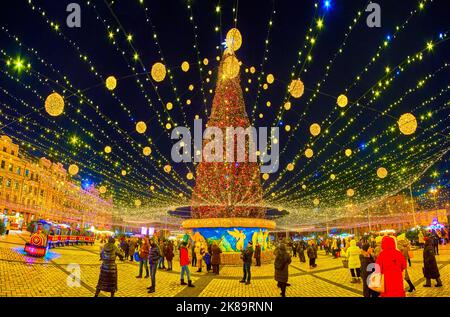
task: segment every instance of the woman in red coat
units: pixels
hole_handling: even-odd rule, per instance
[[[406,261],[402,253],[398,249],[397,251],[395,241],[392,237],[386,236],[382,238],[381,246],[382,250],[377,258],[376,263],[379,265],[380,271],[384,276],[385,292],[381,294],[381,297],[405,297],[405,293],[403,283],[403,272],[406,267]]]

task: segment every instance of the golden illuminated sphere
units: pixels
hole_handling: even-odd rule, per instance
[[[339,107],[343,107],[347,106],[348,102],[348,98],[344,95],[343,94],[341,95],[337,98],[337,104]]]
[[[135,206],[139,207],[140,205],[141,207],[141,201],[138,199],[137,198],[134,202]]]
[[[310,133],[314,136],[316,136],[320,134],[321,130],[321,128],[319,124],[315,123],[313,123],[310,127]]]
[[[188,88],[190,91],[193,91],[194,87],[194,85],[190,84]]]
[[[335,174],[330,174],[330,179],[333,180],[336,178]]]
[[[268,89],[268,84],[266,83],[263,84],[263,89],[266,90]]]
[[[99,188],[99,192],[102,194],[106,193],[107,189],[105,186],[100,186]]]
[[[150,147],[148,146],[147,146],[143,148],[143,153],[145,156],[149,156],[150,155],[152,151]]]
[[[285,131],[288,132],[291,130],[291,126],[290,125],[286,125],[285,127]]]
[[[383,167],[381,167],[377,169],[377,176],[382,179],[386,177],[388,173],[387,169]]]
[[[204,58],[203,60],[203,64],[206,65],[208,65],[209,61],[207,58]]]
[[[414,133],[416,131],[417,127],[417,121],[414,115],[410,113],[406,113],[402,115],[401,115],[398,121],[398,125],[401,133],[405,135],[410,135]]]
[[[126,170],[122,170],[121,173],[122,176],[126,176],[127,173]]]
[[[69,174],[73,176],[76,176],[74,175],[78,174],[79,170],[78,166],[74,164],[71,164],[68,169]]]
[[[111,153],[112,149],[110,146],[105,146],[104,151],[106,153]]]
[[[169,165],[165,165],[164,168],[164,170],[166,173],[170,173],[171,169],[171,166]]]
[[[228,55],[223,62],[223,75],[224,77],[229,79],[234,78],[239,75],[239,72],[240,68],[238,59],[233,55]]]
[[[259,119],[260,117],[262,119],[264,116],[261,112],[259,115]]]
[[[252,73],[252,74],[256,72],[256,70],[254,66],[251,66],[250,69],[250,73]]]
[[[354,196],[355,192],[354,190],[350,188],[351,189],[348,189],[346,193],[347,195],[347,196],[351,197]]]
[[[290,110],[291,108],[291,104],[289,101],[284,104],[284,109],[286,110]]]
[[[294,169],[294,164],[293,163],[289,163],[287,166],[287,170],[289,171],[293,171]]]
[[[312,149],[308,148],[309,149],[306,149],[304,153],[307,158],[311,158],[312,157],[314,153]]]
[[[153,192],[155,188],[152,184],[150,187],[151,192],[152,190]]]
[[[303,184],[302,187],[302,189],[306,190],[305,189],[307,188],[305,184]]]
[[[319,205],[320,202],[318,198],[316,198],[313,200],[313,204],[316,206]]]
[[[274,75],[272,74],[268,74],[266,78],[267,82],[267,83],[272,84],[274,81]]]
[[[187,105],[190,105],[191,104],[191,100],[189,99],[187,99],[186,102]]]
[[[166,105],[167,110],[171,110],[173,108],[173,104],[170,102],[169,101]]]
[[[346,149],[345,151],[345,155],[348,157],[352,155],[352,150],[350,149]]]
[[[289,93],[295,98],[299,98],[303,95],[304,91],[304,86],[303,82],[299,79],[296,79],[292,81],[289,86]]]
[[[185,72],[187,72],[189,70],[190,66],[188,62],[186,61],[184,61],[181,65],[181,69]]]
[[[165,127],[167,128],[165,129],[171,129],[172,126],[171,123],[166,123]]]
[[[229,30],[226,36],[226,42],[227,48],[229,48],[234,51],[236,51],[241,47],[242,43],[242,37],[240,32],[237,28],[233,28]]]
[[[268,173],[264,173],[262,176],[262,177],[264,180],[268,180],[269,178],[269,174]]]
[[[267,101],[266,104],[267,107],[270,107],[271,106],[271,102],[269,101]]]
[[[64,110],[64,101],[63,97],[59,94],[55,92],[54,92],[47,97],[45,101],[45,109],[48,114],[52,116],[58,116],[62,114]]]
[[[117,82],[116,78],[114,76],[111,76],[107,77],[106,81],[105,85],[106,83],[106,88],[109,90],[114,90],[116,88]]]
[[[190,173],[187,173],[186,177],[188,180],[192,180],[193,178],[193,173],[189,172]]]
[[[166,69],[165,65],[159,62],[158,62],[154,64],[153,65],[151,69],[151,75],[154,81],[155,80],[156,82],[160,82],[164,80],[166,75]]]
[[[147,126],[145,122],[141,121],[139,121],[136,125],[136,131],[141,134],[145,133],[147,129]]]

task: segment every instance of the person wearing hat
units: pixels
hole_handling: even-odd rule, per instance
[[[250,269],[251,267],[253,254],[254,252],[253,248],[252,243],[250,240],[247,245],[247,247],[241,254],[241,258],[243,261],[243,277],[240,283],[245,283],[245,285],[249,285],[250,283],[251,277],[251,273]]]

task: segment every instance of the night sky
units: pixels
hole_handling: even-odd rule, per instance
[[[221,56],[227,31],[233,27],[240,29],[244,44],[235,54],[241,62],[241,87],[250,89],[244,95],[248,115],[254,126],[280,126],[280,170],[263,183],[265,202],[271,207],[287,209],[296,222],[317,222],[324,215],[335,217],[346,215],[345,205],[367,206],[386,196],[405,191],[412,179],[414,195],[425,194],[430,186],[440,186],[442,193],[448,192],[449,100],[450,25],[448,1],[375,1],[381,5],[381,28],[369,28],[366,24],[367,1],[334,0],[324,1],[230,1],[183,0],[78,1],[81,7],[81,28],[66,27],[66,5],[74,1],[20,1],[4,3],[0,11],[0,128],[22,146],[22,150],[36,157],[45,156],[64,165],[77,164],[81,171],[74,178],[84,186],[107,186],[122,215],[131,219],[143,217],[149,219],[165,213],[169,207],[187,206],[195,179],[189,181],[185,174],[196,169],[193,164],[170,162],[170,130],[163,127],[168,123],[192,126],[195,115],[206,121],[210,113],[218,66],[217,56]],[[50,117],[44,110],[44,99],[55,90],[65,97],[65,111],[60,117]],[[396,120],[407,111],[415,115],[418,123],[417,131],[409,137],[400,133]],[[288,112],[282,107],[289,96],[287,88],[293,78],[300,78],[305,86],[305,94],[299,99],[289,98],[292,107]],[[172,76],[157,84],[148,73],[157,61],[164,63]],[[105,87],[104,79],[112,74],[119,80],[113,96]],[[346,108],[338,108],[335,98],[344,93],[350,101]],[[322,131],[318,137],[312,137],[308,127],[313,123],[319,123]],[[137,134],[134,124],[145,120],[148,128],[145,134]],[[266,90],[261,87],[270,73],[275,76],[275,82]],[[380,180],[375,171],[382,165],[388,170],[388,176]],[[19,71],[14,65],[18,58],[31,65]],[[144,157],[141,148],[148,145],[152,148],[152,156]],[[303,153],[307,147],[314,149],[314,156],[308,160]],[[186,74],[179,65],[186,60],[192,65]],[[113,148],[112,154],[104,155],[103,149],[107,144]],[[167,163],[174,168],[169,175],[162,170]],[[286,171],[286,164],[295,162],[295,171]],[[353,198],[345,195],[348,188],[356,190]],[[134,208],[135,199],[143,201],[141,208]],[[169,100],[175,106],[169,111],[164,107]],[[244,71],[251,66],[256,67],[256,74]],[[348,147],[353,153],[349,158],[343,153]],[[129,172],[125,177],[120,174],[123,168]],[[319,199],[321,204],[314,206],[313,199]],[[336,174],[336,180],[330,180],[330,173]],[[314,95],[319,83],[320,94]],[[207,57],[208,65],[201,63]],[[287,124],[292,130],[284,131]]]

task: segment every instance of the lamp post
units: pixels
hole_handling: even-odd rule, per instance
[[[414,201],[412,193],[412,184],[410,184],[409,188],[410,192],[411,206],[411,207],[413,218],[414,227],[418,226],[417,225],[415,216],[415,212]]]

